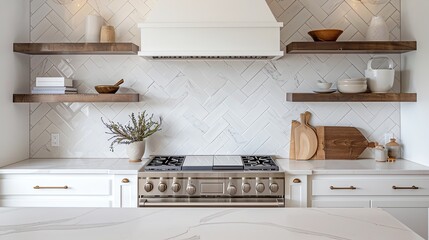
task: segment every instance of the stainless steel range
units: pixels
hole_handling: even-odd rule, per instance
[[[139,173],[139,206],[144,207],[178,207],[183,206],[206,207],[284,207],[285,198],[284,193],[285,175],[279,168],[271,156],[154,156],[145,166],[143,171]]]

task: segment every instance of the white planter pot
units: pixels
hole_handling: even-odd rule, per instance
[[[145,142],[144,140],[142,141],[134,142],[128,145],[127,149],[127,153],[129,158],[129,162],[141,162],[141,158],[143,157],[145,150]]]

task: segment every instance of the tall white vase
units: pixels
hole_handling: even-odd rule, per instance
[[[383,17],[379,16],[373,16],[372,19],[366,35],[366,40],[369,41],[389,41],[389,33],[387,25]]]
[[[143,157],[145,150],[145,142],[144,140],[142,141],[134,142],[128,145],[127,148],[127,153],[129,158],[129,162],[141,162],[141,158]]]
[[[85,34],[85,41],[88,42],[100,42],[100,34],[101,28],[104,23],[104,19],[100,16],[96,15],[89,15],[86,17]]]

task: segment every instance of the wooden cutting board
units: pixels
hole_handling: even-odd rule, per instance
[[[307,117],[310,118],[310,113],[308,112],[300,114],[301,124],[295,128],[295,133],[294,137],[295,143],[295,158],[298,160],[307,160],[313,157],[316,152],[318,144],[318,140],[317,136],[315,132],[308,124]]]
[[[300,122],[295,120],[293,120],[291,124],[291,139],[290,144],[289,159],[293,159],[294,160],[296,159],[295,148],[295,130],[300,124]]]
[[[317,134],[319,142],[317,152],[314,158],[315,160],[328,159],[348,159],[353,160],[358,158],[367,147],[375,147],[378,143],[369,142],[357,128],[353,127],[330,127],[327,126],[323,127],[316,127]]]

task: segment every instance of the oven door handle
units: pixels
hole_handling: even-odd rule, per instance
[[[213,201],[197,202],[199,201],[185,202],[186,201],[176,202],[152,201],[148,201],[148,199],[140,199],[139,207],[285,207],[285,203],[283,199],[278,199],[271,201],[258,202],[244,201],[225,202],[219,201]]]

